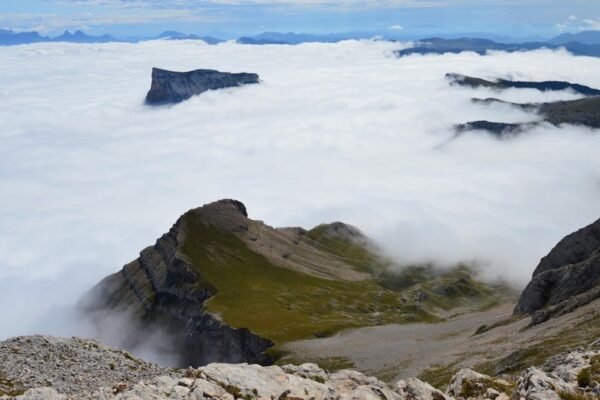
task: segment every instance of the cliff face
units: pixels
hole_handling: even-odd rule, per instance
[[[560,241],[540,262],[535,270],[531,281],[523,292],[515,309],[515,314],[533,314],[533,324],[543,322],[552,317],[561,315],[600,297],[600,219],[592,224],[569,235]]]
[[[123,267],[121,271],[104,279],[86,297],[83,303],[86,310],[90,315],[102,317],[108,313],[125,313],[132,316],[134,323],[139,323],[138,332],[143,332],[144,327],[159,326],[175,338],[176,352],[181,356],[180,365],[200,365],[210,362],[258,362],[265,361],[260,354],[272,345],[271,341],[262,338],[245,329],[235,329],[222,322],[215,316],[205,311],[204,303],[216,293],[215,289],[200,276],[198,269],[191,264],[180,251],[185,239],[186,225],[185,217],[181,217],[169,232],[157,240],[156,244],[143,250],[139,258]],[[128,346],[134,347],[142,337],[132,336],[129,340]],[[237,211],[238,203],[226,203],[233,212]]]
[[[257,74],[249,73],[229,73],[203,69],[186,72],[176,72],[153,68],[152,75],[152,82],[151,87],[146,97],[146,104],[153,105],[158,105],[181,102],[193,96],[207,91],[239,86],[247,84],[254,84],[259,82],[259,78]]]

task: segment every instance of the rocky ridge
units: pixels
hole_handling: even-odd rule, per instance
[[[485,87],[498,90],[502,90],[512,88],[523,89],[528,88],[543,91],[558,91],[569,90],[585,96],[596,96],[600,95],[600,90],[583,85],[564,81],[515,81],[504,79],[498,79],[493,81],[454,73],[447,73],[446,77],[452,85],[465,86],[473,88]]]
[[[273,228],[260,221],[250,219],[244,204],[234,200],[221,200],[186,212],[154,245],[143,250],[138,258],[98,284],[80,304],[83,311],[99,329],[116,324],[104,322],[118,316],[122,326],[111,337],[129,333],[117,343],[133,351],[142,344],[150,332],[158,330],[174,343],[171,352],[181,354],[176,366],[198,366],[213,362],[235,362],[271,363],[274,351],[264,352],[275,344],[280,345],[295,340],[327,336],[348,328],[411,322],[434,322],[441,319],[440,314],[455,307],[482,307],[504,299],[505,291],[477,281],[471,270],[463,268],[440,272],[418,266],[406,276],[387,273],[388,261],[379,256],[373,243],[356,228],[340,222],[320,225],[310,230],[299,228]],[[409,284],[394,285],[396,279]]]
[[[544,122],[557,126],[567,124],[596,128],[600,128],[600,90],[583,85],[560,81],[547,81],[539,82],[500,80],[493,81],[452,73],[448,73],[446,77],[452,85],[463,86],[473,88],[487,88],[497,90],[502,90],[510,88],[531,88],[543,91],[569,90],[588,97],[581,99],[543,103],[512,103],[493,98],[480,99],[474,98],[471,102],[482,105],[503,104],[518,108],[525,111],[535,113],[540,119],[539,121],[523,123],[509,123],[485,121],[473,121],[454,126],[457,135],[470,131],[478,130],[490,132],[499,138],[511,137],[534,127]]]
[[[522,293],[515,309],[515,314],[532,314],[532,324],[539,324],[551,318],[567,313],[600,297],[600,219],[593,223],[565,237],[540,262],[534,271],[532,279]]]
[[[395,51],[396,57],[402,57],[417,54],[423,55],[434,54],[458,54],[464,52],[474,52],[484,57],[490,51],[521,52],[543,49],[558,49],[563,48],[575,55],[594,56],[600,56],[600,45],[593,43],[582,43],[575,41],[564,43],[538,42],[512,43],[500,43],[488,39],[474,38],[459,38],[455,39],[427,38],[418,41],[410,48]]]
[[[259,83],[259,75],[251,73],[232,73],[222,72],[214,70],[202,69],[186,72],[175,72],[157,68],[153,68],[152,73],[152,82],[151,87],[146,97],[146,104],[153,105],[158,105],[178,103],[209,90],[215,90],[239,86],[249,84],[254,84]]]
[[[330,372],[310,363],[300,365],[268,366],[241,364],[212,364],[196,369],[166,371],[134,358],[136,369],[130,368],[128,354],[108,348],[94,341],[45,337],[19,337],[0,344],[0,355],[11,361],[0,365],[1,383],[0,398],[37,399],[218,399],[302,400],[307,399],[340,400],[344,399],[429,400],[478,399],[502,400],[515,399],[531,400],[572,398],[593,399],[600,395],[600,350],[594,345],[555,356],[538,368],[533,366],[517,376],[492,377],[464,368],[450,379],[445,392],[415,378],[403,379],[390,386],[377,379],[349,369]],[[45,343],[53,344],[53,357],[75,360],[75,369],[70,365],[58,365],[51,370],[43,361],[45,350],[41,348],[42,358],[29,359],[29,354],[36,354]],[[90,348],[97,354],[105,357],[89,357]]]

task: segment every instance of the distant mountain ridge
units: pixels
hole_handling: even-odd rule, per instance
[[[436,38],[427,38],[419,41],[412,47],[406,49],[398,50],[394,53],[399,57],[401,57],[417,54],[423,55],[432,54],[458,54],[464,52],[474,52],[480,55],[485,55],[490,51],[501,51],[512,52],[527,51],[543,49],[549,49],[554,50],[563,48],[575,55],[582,56],[587,56],[600,57],[600,43],[587,44],[575,41],[571,41],[566,43],[557,44],[550,42],[501,43],[489,39],[469,38],[448,39]]]
[[[560,45],[576,42],[587,45],[600,45],[600,31],[583,31],[576,33],[568,33],[562,34],[549,40],[548,42],[553,44]]]
[[[392,41],[404,41],[415,40],[416,45],[411,48],[397,51],[396,55],[459,53],[465,51],[473,51],[482,55],[491,50],[512,52],[533,50],[545,48],[552,49],[564,48],[576,55],[600,57],[600,31],[587,31],[563,34],[546,41],[535,37],[528,38],[534,41],[520,41],[508,37],[482,33],[465,33],[463,38],[456,34],[440,35],[422,39],[413,35],[388,32],[355,31],[351,32],[318,34],[289,32],[265,32],[255,35],[244,35],[235,39],[239,44],[256,45],[296,45],[304,43],[335,43],[345,40],[378,39]],[[211,35],[188,34],[172,30],[165,31],[155,36],[128,38],[120,38],[107,34],[99,36],[89,35],[79,30],[74,32],[66,31],[58,37],[43,36],[36,32],[17,32],[10,30],[0,30],[0,46],[45,42],[103,43],[112,42],[137,42],[160,39],[167,40],[201,40],[212,45],[227,41],[219,36],[231,39],[233,35],[222,33]]]

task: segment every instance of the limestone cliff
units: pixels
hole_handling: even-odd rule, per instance
[[[534,324],[543,322],[552,317],[561,315],[600,297],[600,219],[596,222],[565,237],[540,262],[533,274],[532,279],[523,292],[515,309],[515,314],[532,314]]]
[[[172,103],[178,103],[207,91],[239,86],[247,84],[259,83],[259,78],[257,74],[249,73],[230,73],[204,69],[185,72],[177,72],[154,68],[152,72],[152,82],[151,87],[146,97],[146,103],[150,105],[158,105]]]

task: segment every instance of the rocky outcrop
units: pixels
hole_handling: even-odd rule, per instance
[[[467,76],[455,73],[447,73],[446,77],[452,85],[465,86],[475,88],[484,87],[499,90],[514,88],[522,89],[526,88],[535,89],[542,91],[558,91],[569,90],[587,96],[596,96],[600,95],[600,90],[583,85],[564,81],[515,81],[503,79],[499,79],[492,81],[474,77]]]
[[[73,338],[36,337],[15,338],[0,344],[0,398],[35,399],[205,399],[308,400],[312,399],[331,400],[500,400],[517,399],[530,400],[576,398],[588,399],[597,398],[600,394],[600,350],[591,347],[557,355],[538,368],[532,366],[517,376],[499,379],[464,368],[451,379],[445,393],[416,378],[403,379],[391,385],[353,370],[326,371],[315,364],[268,366],[217,363],[198,368],[178,369],[164,369],[135,358],[124,352],[107,347],[95,341]]]
[[[254,84],[259,82],[259,75],[251,73],[233,73],[221,72],[214,70],[201,69],[188,72],[177,72],[154,68],[152,69],[152,82],[151,87],[146,97],[146,104],[153,105],[158,105],[174,103],[178,103],[209,90],[215,90],[244,85],[249,84]]]
[[[518,108],[524,111],[536,113],[539,117],[539,121],[523,123],[510,123],[483,121],[474,121],[454,126],[458,134],[470,131],[481,130],[489,132],[500,138],[510,137],[537,126],[543,121],[557,126],[567,124],[596,128],[600,128],[600,90],[577,84],[566,82],[556,81],[534,82],[501,80],[491,81],[453,73],[445,75],[452,85],[464,86],[474,88],[484,87],[499,90],[510,88],[533,88],[543,91],[570,90],[589,97],[575,100],[543,103],[511,103],[494,98],[478,99],[472,99],[472,103],[484,105],[502,104]]]
[[[499,139],[510,138],[520,133],[528,128],[530,124],[520,124],[508,123],[494,122],[483,120],[479,121],[474,121],[455,126],[455,130],[458,135],[472,131],[485,131],[492,134]]]
[[[548,255],[543,258],[535,270],[531,281],[522,293],[515,309],[515,314],[533,314],[532,323],[537,324],[559,315],[569,312],[600,297],[600,219],[592,224],[569,235],[559,242]]]
[[[104,279],[82,300],[81,306],[97,325],[103,325],[107,319],[120,314],[126,315],[130,327],[124,346],[134,348],[143,340],[147,330],[159,329],[167,334],[176,347],[174,351],[181,356],[178,364],[195,366],[217,361],[228,362],[265,362],[262,353],[272,345],[271,341],[262,338],[245,329],[235,329],[225,324],[216,316],[204,311],[204,302],[216,294],[216,290],[201,277],[199,269],[190,263],[181,250],[186,234],[186,219],[184,214],[167,233],[157,240],[156,244],[143,250],[139,258],[123,267],[121,271]],[[236,229],[235,222],[237,218],[244,220],[247,216],[244,204],[231,200],[224,200],[198,212],[206,214],[206,223],[215,218],[223,229]]]

